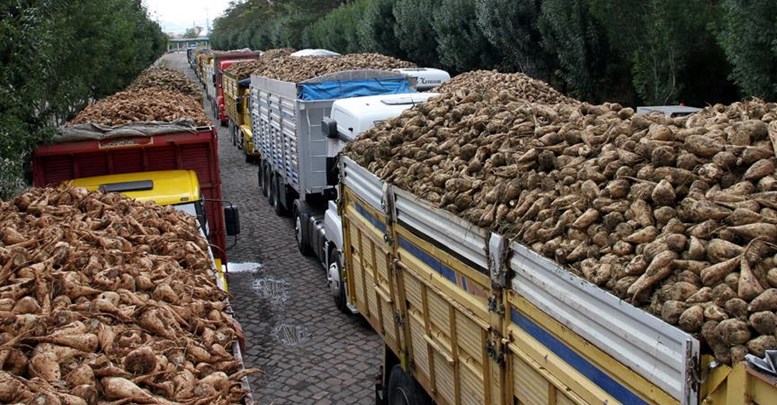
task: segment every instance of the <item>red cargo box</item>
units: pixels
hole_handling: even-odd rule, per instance
[[[161,134],[119,137],[112,137],[105,139],[78,139],[38,146],[33,154],[33,185],[40,187],[57,185],[63,181],[77,178],[104,175],[148,171],[186,169],[195,171],[204,197],[210,231],[210,242],[214,247],[214,254],[226,264],[225,243],[225,232],[216,129],[211,127],[201,127],[187,131],[178,131]]]

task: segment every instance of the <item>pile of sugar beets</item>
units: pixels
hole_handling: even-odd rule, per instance
[[[702,339],[718,359],[726,363],[737,362],[748,352],[762,357],[765,349],[777,349],[777,170],[777,104],[755,100],[712,106],[688,117],[670,118],[660,114],[636,115],[634,109],[615,104],[592,105],[584,103],[543,104],[541,90],[534,94],[521,93],[520,76],[481,71],[482,81],[495,84],[473,90],[448,86],[444,93],[361,135],[344,153],[380,177],[472,223],[509,236],[595,284]]]
[[[97,101],[87,106],[66,124],[95,124],[113,127],[134,123],[153,122],[171,122],[181,120],[190,120],[197,126],[211,126],[211,121],[206,115],[201,101],[196,98],[186,94],[157,87],[151,87],[120,91]]]
[[[255,370],[244,370],[232,352],[232,343],[242,336],[239,327],[228,313],[227,293],[215,285],[206,241],[201,238],[194,218],[168,207],[140,203],[116,193],[102,194],[81,188],[30,189],[12,200],[0,203],[0,403],[91,405],[99,403],[184,404],[239,404],[247,394],[239,380]]]
[[[193,97],[201,102],[202,100],[202,92],[195,82],[191,80],[181,71],[163,66],[151,66],[143,71],[127,88],[127,90],[157,89],[175,91]]]
[[[300,82],[323,75],[348,70],[364,70],[368,69],[379,70],[386,70],[398,68],[407,68],[416,67],[413,63],[376,53],[357,53],[337,56],[278,56],[274,58],[261,58],[257,61],[251,62],[254,69],[251,74],[262,76],[281,81]]]
[[[195,126],[210,126],[211,122],[206,115],[202,103],[202,93],[194,81],[190,80],[180,71],[164,67],[152,66],[143,71],[126,89],[92,103],[82,110],[71,120],[66,124],[95,124],[113,127],[134,123],[149,122],[171,122],[181,120],[191,120]]]

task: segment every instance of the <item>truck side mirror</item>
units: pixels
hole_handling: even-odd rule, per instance
[[[237,206],[229,206],[224,208],[224,212],[226,231],[227,236],[239,235],[240,231],[239,211]]]
[[[322,120],[322,130],[324,134],[328,138],[338,138],[337,129],[337,124],[336,120],[335,120],[330,117],[324,117]]]

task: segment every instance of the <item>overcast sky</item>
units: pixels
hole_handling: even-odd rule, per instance
[[[165,32],[182,33],[186,29],[196,25],[203,28],[203,35],[205,34],[206,24],[206,14],[212,29],[212,23],[215,18],[223,14],[229,4],[230,0],[142,0],[147,8],[152,19],[158,21]]]

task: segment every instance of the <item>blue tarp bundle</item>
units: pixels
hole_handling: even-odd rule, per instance
[[[337,81],[317,83],[301,83],[298,87],[298,98],[306,101],[327,100],[363,96],[390,94],[398,94],[416,92],[410,86],[406,78],[394,78],[390,79],[375,79],[344,81]]]

